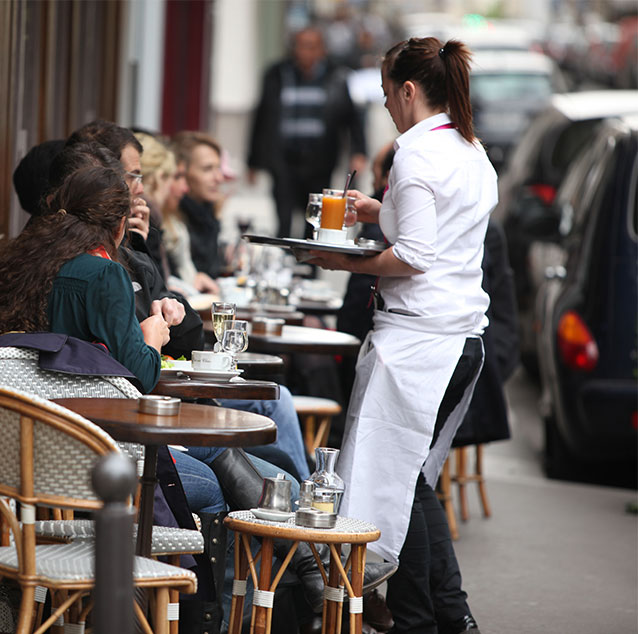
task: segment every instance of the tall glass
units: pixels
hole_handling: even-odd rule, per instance
[[[228,320],[234,321],[236,308],[235,304],[226,302],[213,302],[211,310],[213,325],[213,329],[217,342],[214,348],[217,352],[220,349],[223,335],[224,322]]]
[[[346,205],[346,199],[343,190],[329,189],[323,189],[321,218],[320,227],[323,229],[340,230],[343,228]]]
[[[306,221],[313,227],[313,239],[317,239],[317,231],[320,225],[322,209],[322,194],[316,193],[310,193],[308,197],[308,203],[306,208],[305,217]]]

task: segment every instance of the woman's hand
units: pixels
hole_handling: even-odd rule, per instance
[[[307,253],[307,259],[304,259],[305,262],[318,266],[323,269],[332,270],[341,270],[353,272],[356,259],[357,256],[350,256],[332,252],[310,250]]]
[[[381,205],[379,201],[364,194],[357,190],[347,190],[347,196],[356,198],[354,205],[357,212],[357,219],[362,222],[373,223],[378,224],[379,212]]]
[[[168,324],[161,315],[155,314],[142,321],[140,324],[146,344],[161,352],[161,348],[170,341],[170,333]]]

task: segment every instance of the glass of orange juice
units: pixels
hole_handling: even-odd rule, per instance
[[[343,190],[324,188],[322,194],[322,207],[320,228],[340,231],[343,228],[346,205],[346,199],[343,195]]]

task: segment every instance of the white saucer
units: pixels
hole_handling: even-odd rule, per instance
[[[185,374],[193,378],[221,381],[228,381],[235,377],[239,376],[243,371],[242,369],[232,370],[194,370],[190,361],[178,361],[176,360],[171,362],[173,367],[161,369],[161,374],[165,376],[175,375],[179,373]]]
[[[253,515],[259,519],[271,521],[283,522],[289,519],[294,517],[295,513],[293,512],[285,512],[281,511],[257,508],[253,508],[249,510],[253,513]]]

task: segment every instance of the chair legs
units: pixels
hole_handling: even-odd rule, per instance
[[[452,500],[450,466],[450,457],[448,457],[445,462],[441,472],[437,486],[437,496],[444,508],[451,536],[453,540],[457,540],[459,535],[457,525],[456,516]]]
[[[483,445],[478,443],[475,447],[475,466],[474,473],[468,473],[467,447],[459,447],[454,450],[456,459],[456,474],[450,479],[458,485],[459,495],[460,516],[463,521],[469,520],[469,513],[466,494],[465,485],[474,482],[478,484],[480,499],[484,517],[491,517],[491,510],[488,499],[483,471]]]
[[[468,473],[468,447],[458,447],[453,450],[455,465],[455,474],[450,474],[450,463],[452,459],[452,453],[447,459],[442,469],[437,487],[437,496],[444,507],[452,539],[458,539],[458,527],[452,499],[452,482],[458,486],[459,504],[459,512],[461,520],[465,522],[469,519],[469,510],[466,491],[466,484],[475,482],[478,486],[481,505],[484,517],[491,517],[491,511],[483,471],[483,445],[478,443],[475,447],[475,468],[473,473]]]

